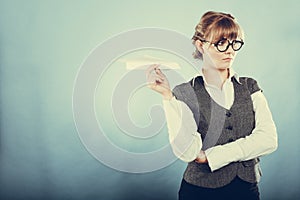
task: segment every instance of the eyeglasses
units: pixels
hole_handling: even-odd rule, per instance
[[[227,39],[224,38],[215,43],[212,43],[208,41],[204,40],[201,40],[199,41],[206,42],[213,44],[219,52],[224,52],[228,50],[229,46],[231,46],[234,51],[237,51],[241,49],[241,48],[244,44],[244,42],[239,40],[234,40],[231,42]]]

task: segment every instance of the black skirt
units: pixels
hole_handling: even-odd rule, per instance
[[[246,182],[241,179],[237,177],[232,181],[232,182],[225,186],[218,188],[209,188],[201,187],[190,184],[183,179],[181,185],[178,195],[179,195],[179,200],[199,200],[203,199],[210,200],[259,200],[259,190],[257,184],[258,183],[252,183]]]

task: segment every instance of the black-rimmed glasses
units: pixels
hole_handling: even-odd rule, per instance
[[[241,49],[241,48],[244,44],[244,42],[239,40],[232,40],[232,42],[231,42],[227,39],[224,38],[215,43],[212,43],[208,41],[204,40],[199,40],[203,42],[208,42],[214,45],[219,52],[224,52],[228,50],[229,46],[231,46],[234,51],[237,51]]]

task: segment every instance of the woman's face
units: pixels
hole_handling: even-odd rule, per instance
[[[229,45],[228,49],[224,52],[220,52],[215,46],[215,45],[209,42],[201,42],[200,44],[200,48],[202,48],[203,58],[203,67],[206,68],[225,69],[227,69],[231,67],[235,58],[237,51],[234,51],[231,45]],[[227,40],[231,43],[232,43],[233,40]],[[228,43],[227,43],[225,47],[226,47]],[[239,40],[241,39],[236,39]]]

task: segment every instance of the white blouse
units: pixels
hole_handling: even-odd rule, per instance
[[[255,115],[255,127],[250,135],[232,142],[222,145],[218,145],[205,150],[205,152],[211,171],[214,171],[233,162],[250,160],[251,159],[268,154],[276,150],[278,145],[276,128],[266,99],[261,91],[257,91],[251,95],[253,103]],[[170,100],[163,100],[163,105],[165,113],[169,135],[169,139],[174,153],[177,157],[186,162],[190,162],[196,159],[202,147],[202,141],[200,135],[197,131],[197,126],[191,110],[184,102],[180,101],[174,97]],[[227,79],[223,85],[222,90],[212,85],[207,84],[204,78],[204,85],[206,90],[214,101],[226,109],[230,109],[234,101],[234,88],[231,79],[232,76],[238,76],[232,69],[231,73],[231,77]]]

